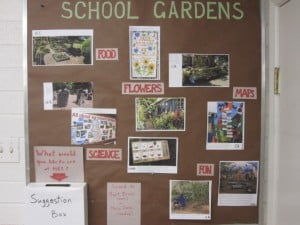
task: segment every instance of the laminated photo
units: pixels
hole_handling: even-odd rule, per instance
[[[245,102],[217,101],[219,102],[207,102],[207,137],[206,150],[244,150],[244,131],[245,109]]]
[[[211,220],[211,196],[212,182],[209,180],[170,180],[169,187],[169,215],[170,219],[183,220]]]
[[[83,65],[93,65],[93,30],[85,29],[72,29],[68,30],[32,30],[32,66],[60,66]]]
[[[185,131],[185,124],[186,100],[184,97],[160,98],[155,98],[136,98],[136,130],[139,131]]]
[[[128,173],[177,173],[178,149],[178,138],[166,137],[128,137]]]
[[[130,79],[135,80],[160,80],[160,27],[156,26],[130,26],[129,29],[130,63]]]
[[[207,54],[185,53],[174,53],[169,55],[169,87],[229,87],[229,79],[230,75],[229,70],[230,66],[229,61],[229,54]]]
[[[259,161],[221,161],[219,167],[219,185],[218,202],[218,206],[257,206],[258,192],[259,163]]]
[[[96,143],[111,144],[111,143],[115,144],[116,140],[116,130],[117,126],[116,121],[116,113],[117,113],[116,109],[100,108],[73,108],[71,114],[72,114],[71,119],[71,142],[73,145],[96,144]]]
[[[44,97],[44,110],[69,110],[72,108],[79,108],[77,107],[86,108],[93,108],[93,82],[45,82],[43,83]]]

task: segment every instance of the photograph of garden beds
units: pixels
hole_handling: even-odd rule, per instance
[[[229,87],[229,55],[213,55],[191,54],[182,54],[182,86],[214,86]]]
[[[32,54],[33,58],[33,65],[72,65],[91,64],[91,48],[92,50],[91,43],[91,36],[48,36],[42,37],[33,37],[33,50]]]

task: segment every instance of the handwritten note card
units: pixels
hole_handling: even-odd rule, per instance
[[[141,215],[141,183],[108,183],[107,186],[107,225],[114,225],[118,224],[127,225],[140,225]]]
[[[36,178],[36,182],[84,182],[83,156],[83,147],[65,146],[35,146],[34,149],[35,173]]]

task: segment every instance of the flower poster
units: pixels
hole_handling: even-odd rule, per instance
[[[160,27],[152,26],[147,27],[141,26],[129,26],[130,56],[130,79],[135,80],[160,80]]]

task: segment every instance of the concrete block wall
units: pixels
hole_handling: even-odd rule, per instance
[[[24,108],[24,81],[23,56],[23,8],[25,0],[10,0],[8,1],[1,1],[0,14],[0,97],[1,101],[0,110],[0,140],[10,138],[16,139],[18,144],[19,158],[18,162],[11,163],[1,162],[0,165],[0,225],[17,225],[24,224],[24,188],[26,184],[25,148]]]

